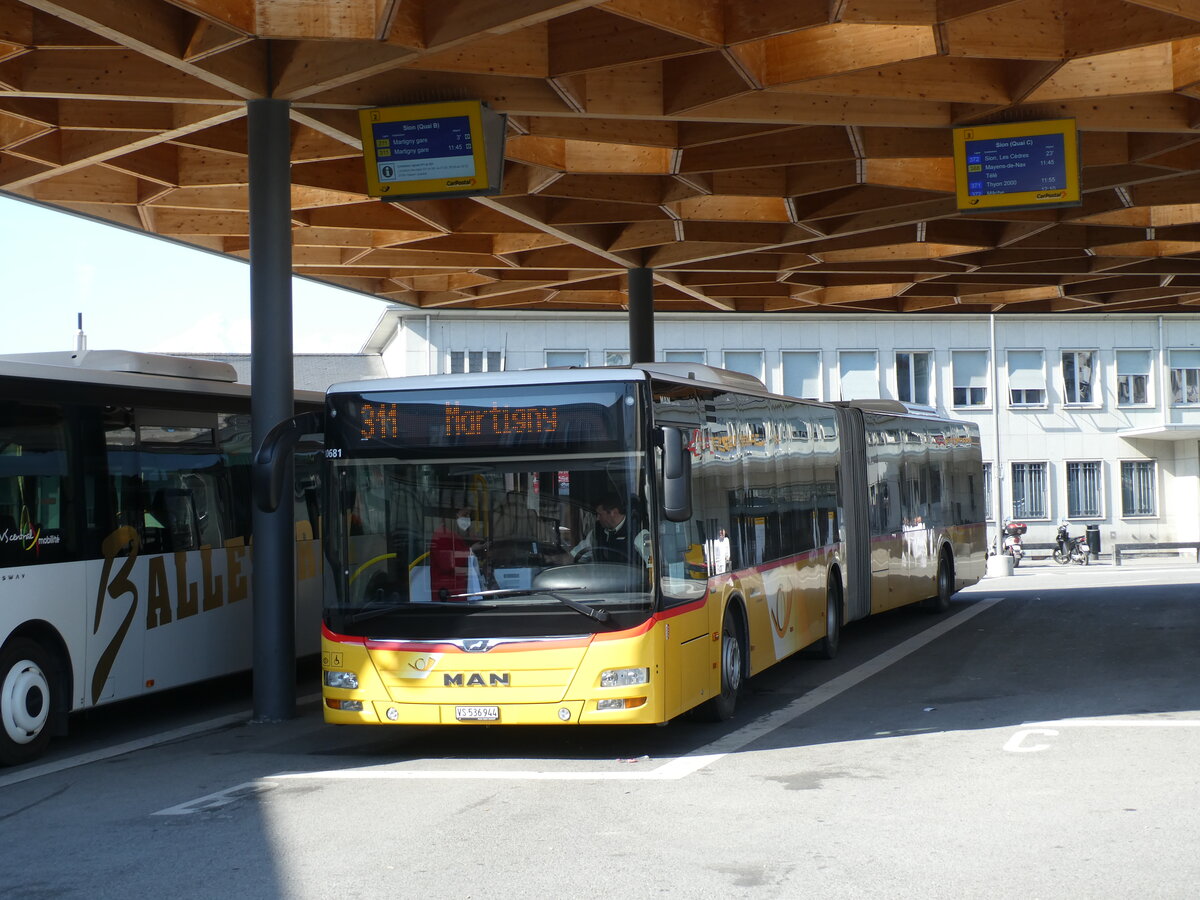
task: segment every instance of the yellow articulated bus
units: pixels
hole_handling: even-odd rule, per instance
[[[845,622],[917,601],[934,611],[945,610],[954,591],[979,579],[985,566],[984,497],[979,440],[975,427],[883,400],[830,405],[772,395],[754,378],[702,366],[650,363],[623,368],[544,370],[383,380],[334,385],[325,397],[325,582],[322,640],[324,716],[336,724],[567,724],[660,723],[690,711],[712,720],[730,717],[748,678],[805,647],[832,658]]]

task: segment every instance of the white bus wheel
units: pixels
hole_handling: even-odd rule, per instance
[[[51,715],[54,703],[52,659],[40,644],[25,638],[18,638],[9,642],[0,652],[0,764],[13,765],[32,760],[42,753],[50,737]]]

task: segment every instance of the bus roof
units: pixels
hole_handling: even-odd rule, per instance
[[[60,382],[93,384],[103,386],[175,391],[245,397],[250,394],[250,385],[236,382],[236,371],[228,364],[220,361],[116,350],[71,351],[0,355],[0,377],[15,377]],[[310,402],[320,402],[321,394],[302,390],[295,395]]]
[[[397,390],[453,389],[485,385],[538,385],[577,382],[642,382],[647,374],[672,380],[761,394],[769,393],[761,381],[753,376],[696,363],[656,362],[610,367],[560,367],[496,372],[414,376],[363,380],[332,384],[328,393],[366,393]]]

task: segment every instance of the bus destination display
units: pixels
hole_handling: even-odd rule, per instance
[[[335,421],[347,452],[451,450],[527,447],[531,449],[561,448],[584,445],[616,448],[622,434],[623,391],[605,387],[598,397],[596,390],[583,395],[577,390],[559,402],[541,395],[533,403],[527,391],[517,395],[508,391],[488,396],[475,395],[427,401],[420,396],[380,395],[349,395],[341,402]]]
[[[954,150],[958,207],[964,211],[1034,208],[1078,205],[1080,201],[1079,165],[1077,137],[1073,120],[1054,121],[968,127],[954,130]]]
[[[461,438],[495,439],[510,435],[547,433],[556,431],[558,426],[558,409],[552,406],[502,407],[495,403],[488,409],[465,407],[452,401],[444,404],[443,432],[449,441]],[[401,418],[410,418],[413,411],[397,403],[379,403],[363,402],[360,406],[359,438],[363,441],[396,439],[402,437]],[[420,407],[418,413],[427,419],[427,409]]]

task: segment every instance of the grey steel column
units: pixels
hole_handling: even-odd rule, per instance
[[[290,144],[289,101],[270,99],[248,100],[249,199],[251,303],[252,439],[256,450],[272,426],[293,415],[292,270],[290,209]],[[253,588],[254,718],[259,721],[278,721],[295,716],[294,509],[290,496],[293,479],[289,463],[284,500],[272,514],[253,508]]]
[[[631,363],[653,362],[655,353],[653,306],[652,292],[653,273],[651,268],[629,268],[628,273],[628,293],[629,331]]]

